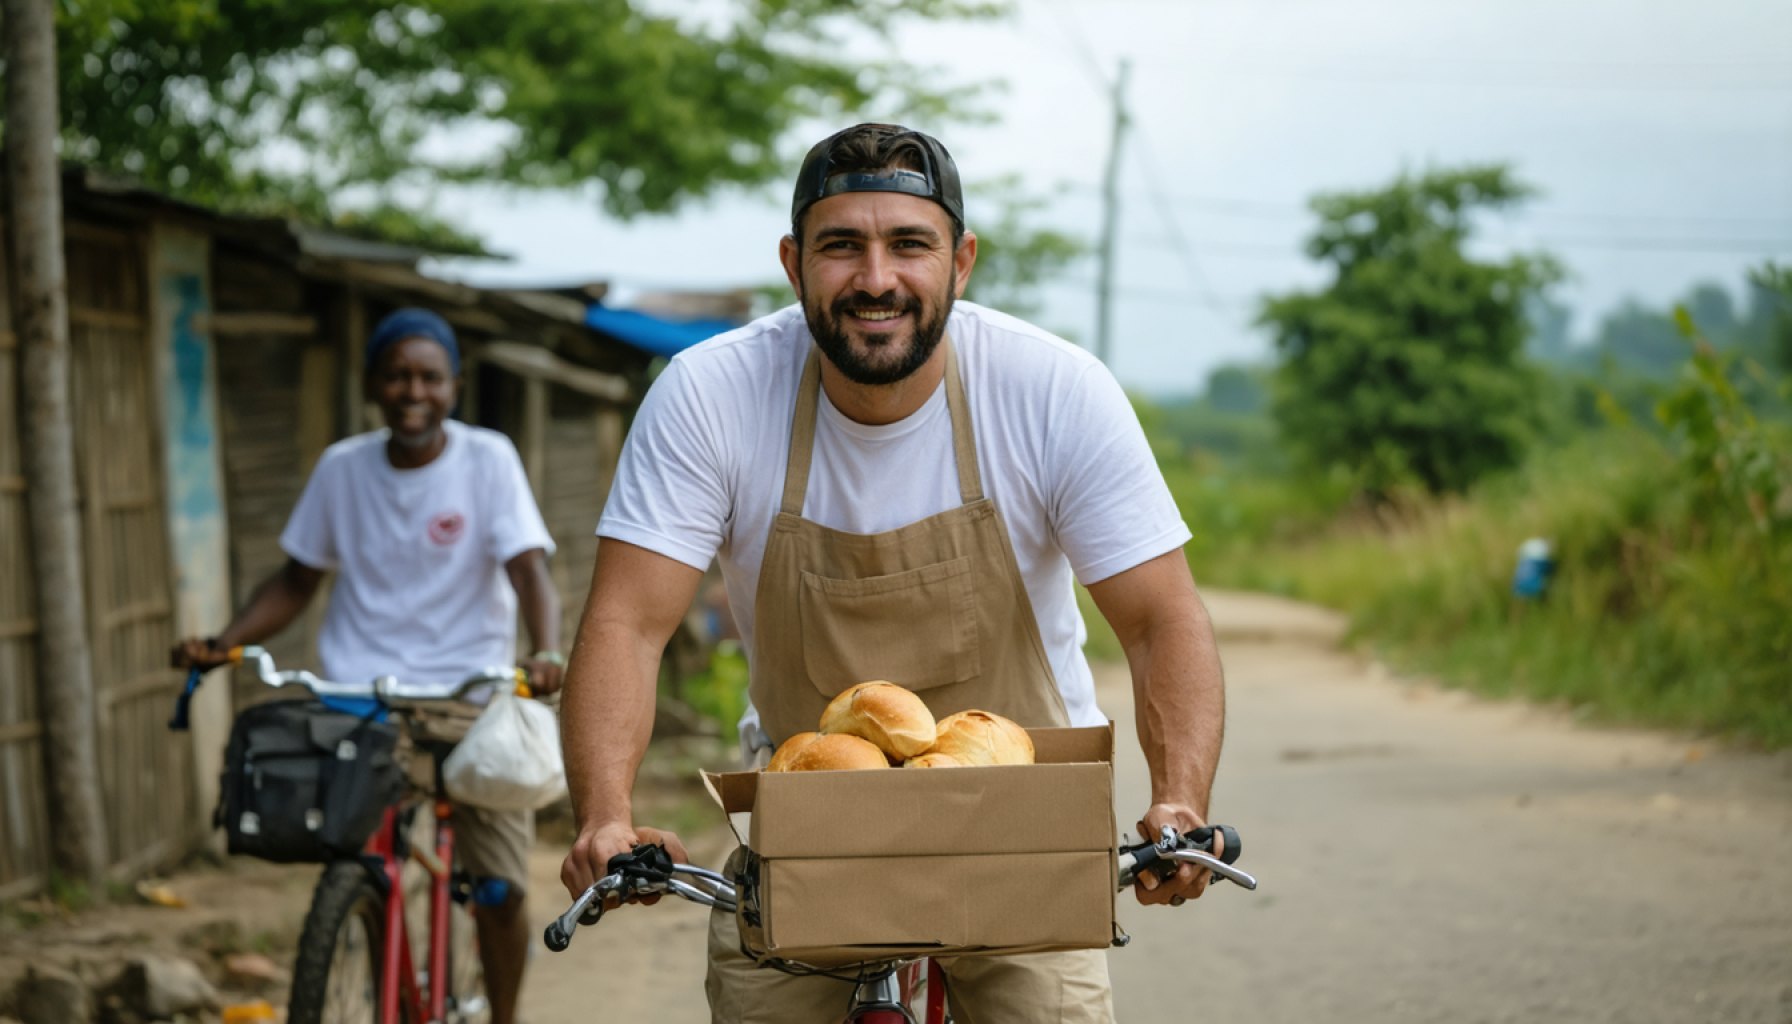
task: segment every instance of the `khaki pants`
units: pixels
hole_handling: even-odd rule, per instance
[[[534,839],[534,811],[500,811],[455,804],[450,818],[455,832],[455,850],[462,866],[474,879],[501,878],[509,882],[514,892],[525,891],[528,880],[527,856]],[[414,727],[421,739],[433,742],[459,742],[477,714],[454,708],[444,710],[413,713]],[[411,729],[406,730],[399,750],[412,786],[427,795],[434,790],[434,759],[414,746]],[[426,807],[418,821],[427,817]]]
[[[999,957],[955,957],[938,961],[946,974],[952,1014],[956,1024],[1113,1024],[1114,1018],[1106,954],[1102,949]],[[710,915],[706,988],[713,1024],[836,1024],[843,1019],[854,988],[852,983],[826,977],[800,977],[757,966],[742,954],[735,915],[717,911]]]

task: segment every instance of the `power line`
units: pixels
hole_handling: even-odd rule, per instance
[[[1334,84],[1374,86],[1481,88],[1516,90],[1531,89],[1580,91],[1705,92],[1792,92],[1792,80],[1730,81],[1691,81],[1681,78],[1659,76],[1650,81],[1618,81],[1594,78],[1556,78],[1536,77],[1502,80],[1477,79],[1401,74],[1359,74],[1360,65],[1285,67],[1279,68],[1233,61],[1202,59],[1201,69],[1223,71],[1229,74],[1289,81],[1304,81]]]
[[[1107,93],[1112,90],[1113,84],[1089,43],[1086,35],[1073,24],[1064,8],[1055,3],[1049,2],[1043,5],[1051,11],[1070,49],[1079,59],[1085,73],[1100,92]]]
[[[1687,238],[1643,237],[1629,238],[1539,234],[1528,238],[1517,238],[1507,235],[1483,235],[1472,241],[1497,243],[1505,246],[1649,252],[1668,254],[1718,252],[1792,255],[1792,239]],[[1301,245],[1231,241],[1204,241],[1202,247],[1204,251],[1238,256],[1272,258],[1306,258]],[[1146,246],[1176,250],[1186,256],[1187,241],[1178,236],[1135,236],[1131,241]]]
[[[1230,311],[1249,308],[1261,299],[1261,295],[1241,296],[1210,296],[1212,302],[1201,302],[1193,298],[1186,289],[1153,287],[1149,286],[1116,286],[1112,291],[1117,295],[1124,297],[1202,306],[1217,314],[1223,315]],[[1065,277],[1056,279],[1069,287],[1094,288],[1097,282],[1087,277]]]
[[[1306,259],[1305,255],[1299,244],[1289,244],[1215,241],[1203,241],[1202,248],[1203,252],[1269,258],[1289,258]],[[1186,254],[1188,247],[1187,240],[1168,235],[1152,236],[1135,236],[1131,239],[1141,245],[1157,248],[1174,249]]]
[[[1212,308],[1216,306],[1218,300],[1200,264],[1194,248],[1182,231],[1174,211],[1169,208],[1152,153],[1152,148],[1142,124],[1137,132],[1140,164],[1145,174],[1148,186],[1172,245],[1179,254],[1196,293],[1202,302]]]
[[[1671,238],[1570,236],[1539,234],[1529,244],[1570,248],[1664,252],[1745,252],[1766,254],[1792,253],[1792,238],[1773,240],[1765,239],[1711,238]]]
[[[1663,214],[1602,212],[1552,209],[1544,206],[1525,216],[1545,221],[1579,221],[1617,225],[1630,224],[1727,229],[1742,226],[1762,228],[1792,236],[1792,220],[1739,215],[1731,216],[1720,215],[1708,216]],[[1272,219],[1311,218],[1315,216],[1312,210],[1303,204],[1209,194],[1162,192],[1164,200],[1175,205],[1250,218]],[[1084,182],[1069,182],[1062,186],[1072,194],[1086,195],[1095,191],[1097,186]]]

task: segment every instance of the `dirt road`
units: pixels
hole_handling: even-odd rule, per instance
[[[1244,862],[1264,883],[1255,895],[1222,886],[1179,912],[1122,904],[1122,920],[1135,942],[1110,954],[1119,1018],[1133,1024],[1201,1016],[1244,1023],[1343,1020],[1378,1022],[1752,1022],[1792,1024],[1792,756],[1737,753],[1677,736],[1583,729],[1558,712],[1494,704],[1388,677],[1373,665],[1331,650],[1336,620],[1316,610],[1252,596],[1211,593],[1229,684],[1228,739],[1213,813],[1240,828],[1247,844]],[[622,1020],[704,1022],[701,910],[666,904],[613,915],[562,954],[536,956],[525,1000],[528,1024]],[[1132,708],[1124,668],[1101,670],[1102,706],[1120,723],[1123,742],[1116,783],[1120,821],[1135,822],[1149,794],[1141,759],[1130,737]],[[535,913],[544,920],[557,908],[557,853],[544,848],[535,860]]]

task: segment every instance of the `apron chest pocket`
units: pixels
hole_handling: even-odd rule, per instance
[[[970,680],[980,673],[978,625],[970,558],[965,556],[895,574],[842,580],[803,571],[799,609],[806,674],[816,689],[829,698],[860,682],[882,678],[915,691]]]

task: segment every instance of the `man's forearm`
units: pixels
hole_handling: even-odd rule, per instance
[[[1153,804],[1186,804],[1205,820],[1223,738],[1224,718],[1223,674],[1211,626],[1203,607],[1162,624],[1126,651],[1134,683],[1136,726],[1150,772]]]
[[[517,556],[505,566],[513,588],[517,595],[524,624],[531,641],[531,651],[559,651],[561,642],[561,607],[558,593],[554,586],[545,552],[536,549]]]
[[[597,625],[580,631],[571,654],[562,706],[562,737],[569,788],[578,827],[616,823],[632,824],[631,794],[639,766],[650,739],[656,703],[656,682],[661,650],[626,627]]]
[[[225,629],[215,639],[218,646],[225,648],[260,642],[280,632],[303,612],[314,595],[322,573],[291,560],[261,583]]]

